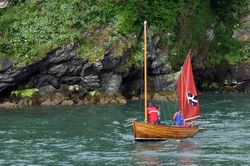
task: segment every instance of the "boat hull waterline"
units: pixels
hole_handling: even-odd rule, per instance
[[[175,139],[181,139],[190,138],[194,137],[197,133],[198,132],[198,128],[194,126],[187,127],[185,126],[173,126],[163,125],[151,124],[142,122],[138,122],[134,121],[135,122],[132,122],[134,134],[134,139],[137,141],[151,141],[155,140],[156,141],[160,140]]]

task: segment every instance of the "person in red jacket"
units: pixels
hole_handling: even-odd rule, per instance
[[[155,107],[152,103],[149,103],[149,107],[147,109],[147,119],[148,123],[156,124],[160,124],[160,120],[159,116],[160,114],[160,110],[159,112],[160,108],[159,107]]]

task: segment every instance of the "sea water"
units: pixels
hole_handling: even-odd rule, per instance
[[[29,107],[21,109],[7,110],[0,109],[0,165],[109,165],[250,165],[250,94],[204,94],[200,96],[201,112],[202,117],[194,123],[200,127],[208,129],[200,132],[193,138],[178,140],[170,140],[158,142],[134,142],[133,137],[132,128],[130,122],[136,119],[143,119],[143,113],[142,106],[140,101],[130,101],[124,105],[113,104],[103,105],[87,105],[63,107],[62,106],[52,107]],[[161,120],[169,121],[175,110],[176,103],[158,101],[155,103],[161,105]],[[165,107],[171,110],[164,111]]]

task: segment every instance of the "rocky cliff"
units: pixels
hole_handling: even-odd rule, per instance
[[[4,60],[0,61],[0,96],[2,100],[13,104],[22,106],[35,104],[46,105],[56,105],[60,104],[64,105],[98,103],[104,104],[110,102],[115,103],[126,103],[126,99],[139,98],[143,88],[142,73],[142,54],[143,50],[142,41],[142,29],[138,28],[124,33],[118,33],[117,29],[122,20],[117,18],[102,25],[98,24],[90,28],[80,29],[76,40],[67,44],[54,49],[45,55],[41,59],[30,55],[29,60],[25,59],[25,54],[17,58],[19,60]],[[220,42],[221,35],[218,30],[224,30],[224,28],[219,29],[213,25],[222,25],[214,22],[211,6],[210,2],[197,2],[198,7],[193,6],[188,13],[183,13],[177,19],[180,25],[177,25],[173,32],[154,33],[154,25],[149,27],[150,35],[149,34],[148,55],[149,92],[149,98],[154,99],[175,99],[174,91],[179,68],[182,64],[185,58],[187,47],[194,46],[192,54],[196,83],[200,91],[207,90],[232,92],[249,92],[250,88],[249,67],[249,61],[242,61],[238,64],[232,63],[230,65],[226,58],[227,52],[219,51],[220,54],[216,54],[216,50],[211,52],[211,45],[215,43],[218,50],[220,44],[224,45],[223,49],[227,48],[230,44]],[[235,31],[234,37],[249,43],[249,14],[242,21],[242,28]],[[39,92],[35,93],[32,97],[22,97],[13,91],[37,88]],[[9,4],[9,1],[0,1],[0,7],[6,8]],[[14,49],[2,43],[4,55],[9,53],[5,49]],[[218,60],[219,65],[208,68],[208,62],[216,62]],[[194,24],[197,20],[201,22],[197,27],[192,28]],[[18,67],[16,61],[21,65],[28,62],[27,66]],[[0,30],[0,35],[4,36],[3,31]],[[26,60],[23,64],[20,59]],[[203,17],[207,17],[205,23]],[[249,44],[245,45],[249,48]]]
[[[93,64],[76,53],[78,48],[75,43],[70,43],[70,44],[57,48],[48,53],[44,58],[24,67],[18,68],[13,68],[12,62],[8,61],[2,61],[0,71],[0,90],[2,98],[10,96],[13,90],[23,88],[37,88],[39,91],[36,97],[29,101],[30,99],[24,101],[20,96],[10,97],[11,101],[20,105],[42,104],[40,105],[75,104],[102,103],[113,102],[124,103],[125,97],[128,98],[139,96],[142,89],[142,76],[139,74],[142,73],[141,68],[132,67],[129,71],[124,67],[126,58],[130,55],[130,49],[125,50],[124,55],[113,57],[109,50],[106,52],[102,59],[98,59]],[[149,78],[151,95],[160,90],[169,88],[174,90],[176,75],[169,74],[171,68],[161,63],[162,59],[157,53],[154,57],[149,56],[149,72],[152,77]],[[162,96],[158,94],[153,98],[158,97]],[[158,80],[156,82],[156,75]]]

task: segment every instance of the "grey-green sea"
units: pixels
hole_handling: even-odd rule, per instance
[[[124,105],[113,104],[103,105],[84,105],[64,107],[60,106],[54,107],[29,107],[21,109],[9,110],[0,109],[0,165],[51,165],[55,166],[59,165],[63,166],[78,165],[145,165],[218,165],[250,165],[250,94],[202,94],[200,97],[201,113],[202,117],[194,123],[200,127],[208,129],[201,131],[193,138],[178,140],[170,140],[158,142],[134,142],[132,128],[129,124],[133,120],[143,118],[142,103],[139,101],[129,101]],[[175,103],[167,102],[156,102],[156,104],[162,104],[172,110],[164,112],[162,106],[162,120],[166,119],[170,119],[175,107]]]

